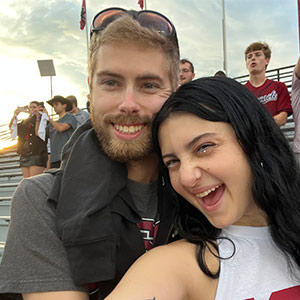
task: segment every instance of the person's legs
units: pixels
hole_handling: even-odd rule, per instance
[[[45,168],[40,166],[31,166],[30,165],[29,170],[30,177],[33,176],[43,173],[43,172]]]
[[[26,178],[30,177],[30,174],[29,167],[21,167],[22,173],[24,178]]]

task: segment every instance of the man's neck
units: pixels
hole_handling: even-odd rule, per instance
[[[266,80],[266,78],[265,73],[260,73],[258,74],[250,74],[250,76],[249,80],[251,84],[255,87],[258,87],[262,85]]]
[[[74,107],[72,111],[72,114],[76,115],[77,113],[78,115],[79,109],[76,107]]]
[[[126,163],[126,165],[128,173],[128,178],[131,180],[141,183],[150,183],[156,180],[158,175],[158,160],[155,154],[153,153],[143,159],[138,161],[131,161]]]
[[[64,111],[64,112],[59,113],[58,116],[59,114],[59,119],[63,118],[63,117],[68,113]]]

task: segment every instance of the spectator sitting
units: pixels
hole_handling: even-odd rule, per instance
[[[49,133],[51,154],[50,152],[50,168],[59,168],[60,166],[62,149],[65,144],[68,140],[77,126],[77,120],[72,114],[68,113],[72,110],[72,106],[71,102],[67,99],[61,96],[56,95],[53,99],[46,102],[50,105],[53,106],[54,110],[59,116],[58,121],[54,121],[49,115],[45,108],[44,110],[49,118],[49,123],[47,129]]]
[[[295,126],[294,138],[293,145],[293,150],[299,165],[300,165],[300,58],[299,58],[294,70],[292,81],[292,86],[291,99],[293,111],[293,118]]]
[[[181,85],[186,83],[192,81],[195,76],[193,63],[187,59],[181,59],[180,62],[180,71],[179,84]]]
[[[79,109],[78,106],[77,98],[75,96],[71,95],[69,96],[67,96],[66,99],[67,99],[71,102],[72,106],[72,110],[69,112],[74,115],[77,120],[77,127],[78,127],[82,124],[88,119],[89,119],[89,113],[86,111]]]
[[[286,122],[287,118],[292,112],[290,97],[286,85],[278,81],[267,79],[265,73],[271,57],[271,50],[268,44],[259,42],[255,42],[248,46],[245,51],[245,56],[246,66],[249,72],[250,77],[248,83],[247,81],[246,86],[270,112],[278,126],[283,126]]]

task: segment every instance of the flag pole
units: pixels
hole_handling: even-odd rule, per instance
[[[227,57],[226,40],[226,31],[225,14],[225,7],[224,0],[222,0],[222,24],[223,42],[223,67],[226,74],[227,76]]]
[[[144,0],[145,3],[144,10],[147,10],[147,5],[146,0]]]
[[[89,52],[89,34],[88,29],[87,14],[87,5],[86,7],[86,37],[87,53],[87,64],[88,66]],[[87,0],[86,0],[85,5],[86,5]]]
[[[298,5],[298,27],[299,41],[299,52],[300,50],[300,0],[297,1]]]

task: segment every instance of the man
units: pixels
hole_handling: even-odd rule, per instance
[[[191,62],[187,59],[181,59],[180,62],[180,71],[179,84],[181,85],[188,82],[192,81],[195,76],[194,70],[194,66],[193,66],[192,62]]]
[[[89,119],[89,113],[86,111],[79,109],[78,106],[77,98],[75,96],[71,95],[69,96],[67,96],[66,99],[67,99],[71,102],[72,106],[72,110],[69,112],[74,115],[77,120],[77,127],[78,127],[82,124],[88,119]]]
[[[246,84],[246,86],[270,112],[278,126],[283,126],[286,122],[288,117],[292,112],[290,97],[287,88],[285,84],[274,80],[267,79],[265,73],[271,57],[271,50],[267,43],[255,42],[248,46],[245,51],[245,56],[246,66],[249,72],[249,80]]]
[[[295,155],[300,167],[300,58],[299,58],[294,70],[292,81],[292,86],[291,99],[293,111],[293,118],[295,126],[294,134],[293,149]]]
[[[72,106],[71,102],[67,99],[61,96],[57,95],[52,99],[46,102],[52,106],[54,110],[59,117],[58,121],[54,121],[51,117],[50,118],[45,108],[45,112],[49,118],[49,123],[47,129],[49,133],[50,145],[50,168],[59,168],[61,161],[61,155],[62,149],[76,128],[77,126],[77,120],[73,115],[67,112],[72,111]]]
[[[179,69],[179,51],[175,29],[168,19],[155,13],[129,11],[113,8],[98,13],[93,22],[89,62],[89,79],[92,127],[88,122],[77,129],[64,149],[62,166],[55,176],[47,174],[22,183],[15,193],[10,228],[0,270],[0,292],[23,293],[24,300],[65,299],[88,299],[87,290],[93,291],[95,299],[103,299],[115,286],[132,263],[147,250],[154,246],[166,243],[172,232],[172,204],[167,201],[171,191],[166,190],[162,176],[158,176],[157,159],[152,149],[151,134],[151,126],[153,117],[172,92],[177,88]]]

